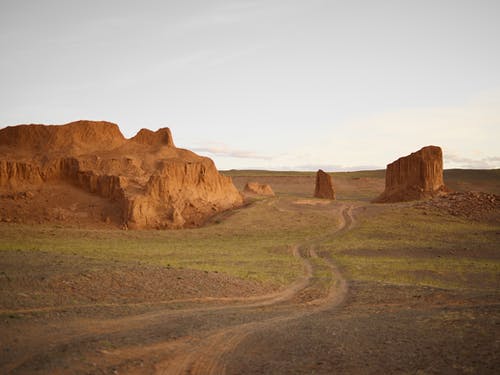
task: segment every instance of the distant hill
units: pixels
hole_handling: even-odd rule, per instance
[[[457,191],[481,191],[500,195],[500,169],[483,170],[473,169],[449,169],[444,171],[444,180],[446,185],[451,189]]]
[[[316,171],[285,171],[263,170],[240,170],[233,169],[229,170],[222,170],[218,172],[228,176],[233,177],[237,177],[242,176],[249,177],[253,176],[258,177],[277,177],[281,176],[285,177],[296,176],[315,176]],[[385,178],[385,172],[384,168],[379,170],[354,171],[350,172],[328,172],[333,176],[337,176],[357,178],[365,177],[378,178]]]

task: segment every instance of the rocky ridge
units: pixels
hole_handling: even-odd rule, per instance
[[[241,205],[242,198],[229,177],[219,174],[212,160],[189,151],[175,147],[170,130],[166,127],[155,132],[145,129],[140,130],[135,137],[126,140],[117,125],[110,122],[78,121],[64,125],[22,125],[0,129],[0,196],[7,196],[21,192],[40,191],[39,187],[54,183],[70,184],[112,202],[115,208],[111,215],[121,226],[131,228],[179,228],[199,225],[215,213]]]

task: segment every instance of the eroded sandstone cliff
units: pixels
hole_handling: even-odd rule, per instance
[[[134,138],[127,139],[122,135],[117,125],[107,122],[79,121],[69,124],[56,126],[34,125],[22,125],[0,129],[0,199],[22,196],[34,197],[28,202],[32,206],[47,200],[47,207],[41,210],[31,206],[32,212],[43,212],[43,221],[50,221],[56,199],[49,202],[50,189],[61,191],[61,184],[66,184],[107,200],[106,210],[97,219],[109,221],[110,217],[123,227],[136,228],[179,228],[199,225],[215,213],[241,205],[242,197],[233,184],[231,178],[219,174],[212,160],[175,147],[170,130],[166,127],[155,132],[143,128]],[[21,212],[13,208],[0,211],[0,220],[23,221]],[[75,203],[71,205],[72,209],[84,210],[84,204],[79,205],[75,197]],[[27,191],[30,195],[20,195],[16,193]],[[37,192],[45,197],[37,200]],[[68,188],[68,194],[75,191]],[[110,201],[114,208],[110,210]]]
[[[385,191],[374,201],[378,202],[393,202],[417,200],[434,196],[446,190],[443,179],[443,158],[441,148],[436,146],[427,146],[418,151],[397,160],[387,165],[386,176]]]

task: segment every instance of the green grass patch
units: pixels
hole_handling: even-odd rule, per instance
[[[496,261],[481,259],[446,257],[435,259],[384,257],[378,257],[343,255],[336,255],[335,259],[343,268],[348,270],[348,277],[355,280],[372,281],[403,285],[422,285],[453,289],[464,289],[497,290],[500,282],[500,262]]]
[[[325,213],[305,212],[288,208],[294,206],[287,203],[287,209],[279,209],[280,199],[273,200],[258,201],[249,207],[237,210],[234,214],[217,224],[212,224],[202,228],[165,231],[150,230],[146,231],[88,230],[50,226],[40,226],[0,225],[0,250],[27,250],[74,254],[112,262],[139,262],[170,267],[222,272],[242,278],[287,285],[302,273],[302,265],[289,251],[290,246],[330,229],[337,222]]]
[[[498,248],[498,233],[500,229],[497,225],[469,221],[465,219],[444,214],[428,212],[425,216],[421,210],[401,205],[388,205],[382,208],[382,212],[373,216],[361,216],[354,230],[346,232],[340,236],[326,241],[325,244],[334,246],[335,252],[341,252],[347,250],[382,250],[401,249],[407,251],[416,250],[424,248],[447,249],[451,251],[455,249],[474,248],[480,250],[490,251]]]
[[[314,272],[313,277],[313,285],[317,286],[320,289],[324,290],[328,290],[332,283],[332,273],[330,267],[326,261],[322,258],[311,258],[310,261],[313,265]]]
[[[377,281],[398,284],[426,285],[447,288],[455,288],[496,290],[500,285],[500,258],[497,254],[499,247],[499,225],[474,222],[452,216],[436,213],[429,213],[425,215],[419,210],[403,205],[388,205],[380,208],[381,212],[375,215],[362,215],[356,227],[336,237],[331,237],[322,244],[323,249],[328,249],[334,258],[343,268],[350,279]]]

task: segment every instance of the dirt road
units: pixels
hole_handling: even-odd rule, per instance
[[[200,340],[195,341],[192,345],[178,349],[173,354],[171,358],[157,365],[157,369],[160,374],[206,374],[213,375],[226,373],[226,364],[233,351],[240,345],[240,350],[246,350],[244,341],[248,336],[257,334],[262,335],[271,329],[279,326],[285,329],[287,323],[294,320],[309,319],[315,314],[321,311],[332,310],[343,302],[347,292],[347,283],[333,263],[327,259],[322,259],[329,273],[327,283],[322,285],[323,291],[326,295],[317,299],[309,300],[308,289],[319,288],[319,284],[313,281],[317,271],[315,265],[309,260],[318,258],[313,242],[294,247],[294,255],[303,259],[306,278],[300,284],[298,288],[294,288],[292,293],[288,292],[278,298],[273,299],[267,306],[275,309],[272,317],[265,316],[246,323],[221,329]],[[342,220],[339,230],[348,230],[353,223],[352,212],[352,207],[346,206],[342,211]],[[246,305],[247,308],[257,308],[263,306],[258,304]]]
[[[306,319],[321,311],[332,310],[344,300],[347,290],[347,284],[331,261],[318,256],[313,242],[290,247],[290,251],[302,261],[304,272],[302,277],[282,291],[258,297],[242,298],[203,299],[176,301],[177,308],[173,303],[151,312],[112,319],[72,319],[54,320],[44,327],[34,326],[28,335],[24,332],[24,342],[17,351],[14,344],[9,350],[10,361],[2,363],[1,371],[7,373],[71,373],[106,372],[178,374],[225,374],[227,361],[238,346],[244,347],[246,338],[255,334],[263,334],[271,327],[284,326],[292,320]],[[352,223],[351,208],[347,206],[342,209],[342,223],[339,230],[347,230]],[[107,349],[102,349],[103,343],[107,343]]]
[[[223,298],[198,298],[172,301],[149,306],[124,306],[115,313],[102,313],[102,307],[96,307],[96,314],[62,313],[55,306],[52,312],[33,312],[32,319],[20,320],[10,319],[8,325],[3,325],[2,350],[0,361],[0,373],[27,374],[306,374],[450,373],[494,373],[499,362],[500,343],[495,333],[500,323],[500,305],[495,294],[487,295],[417,286],[386,284],[380,282],[346,282],[338,268],[321,249],[322,240],[348,230],[354,225],[353,205],[339,203],[336,207],[339,217],[339,227],[333,232],[291,247],[289,251],[303,263],[303,275],[286,289],[257,297]]]

